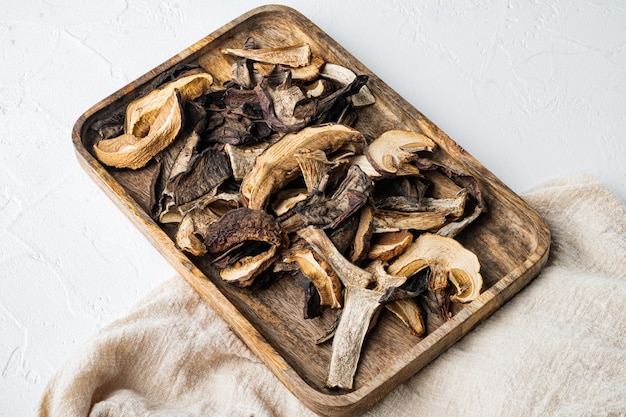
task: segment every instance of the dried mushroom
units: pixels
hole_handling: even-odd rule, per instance
[[[360,355],[361,348],[367,332],[370,328],[372,320],[382,306],[380,300],[388,288],[397,287],[403,284],[407,278],[403,276],[392,275],[385,271],[383,263],[375,261],[365,269],[357,267],[339,253],[330,240],[322,230],[310,226],[297,233],[306,240],[322,259],[324,259],[335,272],[345,286],[344,307],[334,338],[330,366],[326,386],[332,388],[352,389],[353,381]],[[369,283],[375,283],[375,288],[369,288]]]
[[[326,63],[323,68],[320,74],[321,76],[335,81],[344,86],[354,82],[357,76],[354,72],[347,68],[336,64]],[[369,105],[375,103],[375,99],[368,87],[363,87],[359,92],[351,98],[352,104],[357,107]]]
[[[152,91],[146,95],[135,100],[129,104],[126,110],[125,133],[139,137],[143,137],[149,132],[161,108],[169,97],[177,90],[180,95],[181,101],[192,100],[197,98],[209,92],[213,81],[212,76],[205,72],[197,70],[188,75],[183,76],[176,80],[170,82],[159,88]]]
[[[267,150],[257,157],[253,168],[243,180],[241,186],[241,193],[248,207],[254,209],[264,209],[271,195],[288,183],[298,171],[298,162],[294,155],[298,149],[321,150],[331,152],[339,148],[346,143],[356,141],[364,141],[363,135],[357,130],[338,124],[304,128],[298,132],[285,135],[282,139],[270,146]]]
[[[480,293],[483,283],[483,279],[480,273],[480,264],[475,254],[462,246],[459,242],[452,238],[430,233],[424,233],[401,255],[388,267],[389,273],[403,275],[411,275],[422,268],[429,267],[431,271],[429,282],[429,290],[436,293],[445,290],[449,282],[453,284],[456,289],[456,293],[450,296],[451,302],[466,303],[475,299]]]
[[[298,45],[285,47],[273,48],[245,49],[229,48],[222,49],[221,53],[241,57],[255,61],[271,64],[281,64],[293,67],[302,67],[310,64],[310,59],[311,51],[309,45],[306,44],[302,45]]]
[[[261,210],[254,210],[243,207],[225,213],[219,220],[207,225],[204,243],[209,253],[215,257],[214,265],[217,261],[223,266],[220,270],[220,277],[228,282],[242,286],[249,286],[257,276],[270,267],[281,249],[285,248],[288,243],[288,238],[273,216]]]
[[[401,230],[397,232],[382,233],[375,235],[373,240],[370,245],[369,251],[367,255],[369,259],[377,259],[383,261],[387,261],[401,254],[413,241],[413,235],[407,230]]]
[[[186,100],[191,100],[205,94],[209,91],[213,81],[212,77],[207,73],[195,70],[191,75],[184,76],[177,80],[170,82],[140,98],[136,99],[127,106],[124,127],[125,133],[120,136],[101,140],[94,145],[94,153],[97,158],[106,165],[122,168],[137,169],[143,167],[150,160],[174,141],[182,126],[183,119],[182,102]]]
[[[129,133],[113,138],[99,141],[93,148],[95,155],[102,163],[119,168],[137,169],[144,166],[158,153],[174,141],[182,125],[182,117],[180,97],[176,92],[172,92],[155,112],[155,116],[150,129],[146,136],[139,136]]]
[[[365,152],[366,157],[377,172],[384,176],[419,175],[420,172],[418,168],[410,163],[418,158],[417,152],[432,152],[437,146],[431,139],[424,135],[416,132],[404,130],[390,130],[385,132],[372,142],[368,147]]]
[[[325,261],[314,254],[311,250],[305,249],[291,251],[284,259],[285,262],[296,262],[302,272],[315,286],[319,294],[320,300],[320,304],[334,308],[342,308],[343,299],[341,283],[335,272],[331,269]]]

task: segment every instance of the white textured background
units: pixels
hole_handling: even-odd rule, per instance
[[[147,291],[175,272],[85,174],[75,160],[70,132],[76,119],[92,105],[242,13],[263,3],[259,1],[19,0],[0,0],[0,417],[33,415],[47,380],[80,345],[99,328],[125,313]],[[549,179],[582,170],[592,173],[626,201],[626,4],[623,0],[568,1],[510,0],[447,2],[431,1],[285,1],[311,19],[459,143],[519,194]]]

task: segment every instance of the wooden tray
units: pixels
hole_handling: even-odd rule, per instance
[[[542,219],[522,200],[481,164],[320,29],[298,12],[284,6],[265,6],[253,10],[232,21],[95,105],[78,119],[72,133],[78,160],[85,170],[199,294],[293,394],[314,412],[325,415],[354,415],[366,409],[430,362],[495,311],[536,276],[547,260],[551,235]],[[423,338],[413,337],[401,323],[383,315],[375,329],[367,336],[352,392],[333,391],[323,388],[332,349],[330,343],[318,346],[313,342],[332,322],[332,312],[314,320],[302,319],[302,291],[290,280],[280,280],[267,290],[240,289],[224,283],[207,263],[193,261],[176,247],[173,238],[176,229],[155,223],[148,214],[146,200],[147,176],[140,172],[104,168],[90,153],[92,144],[85,134],[91,123],[114,114],[147,89],[155,77],[179,63],[201,63],[220,82],[230,78],[230,67],[218,51],[224,47],[239,47],[252,35],[260,46],[278,46],[305,42],[328,62],[344,65],[358,74],[366,74],[370,77],[368,85],[378,101],[362,111],[356,128],[375,136],[392,127],[422,131],[436,141],[450,166],[477,179],[490,210],[457,237],[462,243],[477,254],[482,266],[484,293],[449,320]]]

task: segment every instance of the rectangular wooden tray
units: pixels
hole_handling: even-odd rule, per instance
[[[366,409],[426,365],[490,315],[534,278],[545,264],[549,253],[550,233],[542,219],[528,205],[482,165],[325,33],[297,11],[283,6],[265,6],[250,11],[212,33],[92,107],[77,120],[72,133],[77,157],[83,168],[177,270],[182,276],[294,395],[313,411],[323,415],[354,415]],[[193,261],[177,248],[174,242],[175,228],[155,223],[148,213],[146,176],[142,172],[104,168],[90,153],[92,145],[85,134],[91,123],[114,114],[148,89],[154,78],[179,63],[199,63],[216,78],[217,85],[230,78],[230,66],[218,51],[225,47],[240,47],[250,35],[263,47],[308,43],[314,52],[331,62],[351,68],[355,73],[369,75],[368,85],[376,98],[376,104],[364,108],[356,128],[373,136],[393,128],[410,129],[423,132],[435,140],[450,166],[477,179],[490,210],[458,236],[458,240],[478,255],[484,280],[484,292],[453,317],[423,338],[414,337],[397,321],[383,315],[379,323],[367,337],[352,392],[334,391],[324,388],[332,344],[315,345],[314,341],[331,324],[332,313],[313,320],[302,319],[302,291],[290,280],[280,280],[267,290],[243,290],[224,283],[207,262]]]

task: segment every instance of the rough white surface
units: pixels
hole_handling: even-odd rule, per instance
[[[262,1],[163,1],[2,0],[0,28],[0,417],[33,415],[45,383],[60,365],[97,329],[121,315],[148,290],[175,272],[76,163],[70,133],[75,120],[90,106]],[[626,6],[621,0],[569,1],[481,1],[449,2],[397,0],[393,1],[319,1],[284,1],[311,19],[458,142],[515,191],[519,193],[552,178],[578,171],[589,171],[626,201]]]

